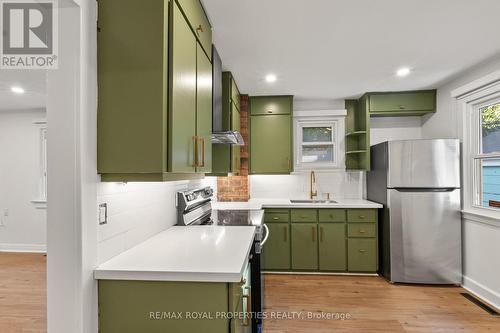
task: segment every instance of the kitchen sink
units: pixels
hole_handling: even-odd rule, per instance
[[[290,200],[291,203],[295,203],[310,204],[320,204],[333,203],[337,203],[337,201],[332,200],[328,200],[310,199],[302,199],[298,200]]]

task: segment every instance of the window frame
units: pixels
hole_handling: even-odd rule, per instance
[[[324,171],[345,170],[345,147],[344,141],[345,121],[344,110],[338,111],[311,111],[295,112],[294,117],[294,170],[300,172],[314,170]],[[306,163],[302,162],[302,152],[303,146],[333,146],[333,162],[318,162]],[[303,143],[303,127],[332,127],[333,133],[331,142],[325,142]]]
[[[498,156],[498,154],[479,154],[482,134],[479,121],[480,117],[478,110],[486,105],[494,104],[495,101],[500,99],[500,71],[491,74],[484,78],[477,80],[455,90],[451,94],[457,101],[457,105],[460,112],[462,127],[462,140],[463,144],[462,155],[463,192],[462,211],[465,217],[483,223],[495,225],[500,225],[500,209],[487,207],[477,204],[478,191],[482,190],[482,179],[478,176],[478,172],[476,164],[476,158],[493,158]]]
[[[48,167],[47,144],[47,124],[46,120],[37,120],[32,123],[37,129],[38,133],[37,137],[38,153],[38,169],[39,179],[37,188],[37,192],[35,195],[35,199],[31,201],[34,206],[38,209],[47,209],[47,191],[48,183],[47,172]]]

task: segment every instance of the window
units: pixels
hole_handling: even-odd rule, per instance
[[[330,169],[343,168],[343,153],[340,147],[343,142],[339,140],[342,136],[338,134],[343,132],[343,118],[337,117],[338,118],[329,117],[327,118],[318,118],[310,119],[304,118],[300,119],[296,119],[295,134],[295,170]]]
[[[475,109],[475,121],[477,128],[475,149],[473,157],[474,173],[474,178],[473,182],[474,190],[474,206],[493,209],[500,209],[500,100],[496,100],[478,105]]]

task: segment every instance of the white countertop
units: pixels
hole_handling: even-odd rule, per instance
[[[256,228],[252,226],[194,226],[188,227],[174,226],[117,256],[99,266],[94,272],[95,279],[112,280],[178,281],[201,282],[240,282],[246,267]]]
[[[251,199],[247,202],[214,202],[212,205],[214,209],[251,209],[274,208],[374,208],[376,209],[384,207],[382,205],[374,202],[362,199],[333,199],[338,202],[322,203],[291,203],[289,198],[267,198],[265,199]]]

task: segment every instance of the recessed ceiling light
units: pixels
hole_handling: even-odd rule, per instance
[[[403,67],[403,68],[398,69],[396,73],[397,76],[402,77],[409,75],[411,73],[411,69],[407,67]]]
[[[25,90],[21,87],[17,86],[13,86],[12,88],[11,86],[11,91],[17,94],[21,94],[25,93]]]
[[[271,83],[275,82],[277,79],[276,75],[272,74],[267,74],[265,78],[266,82]]]

